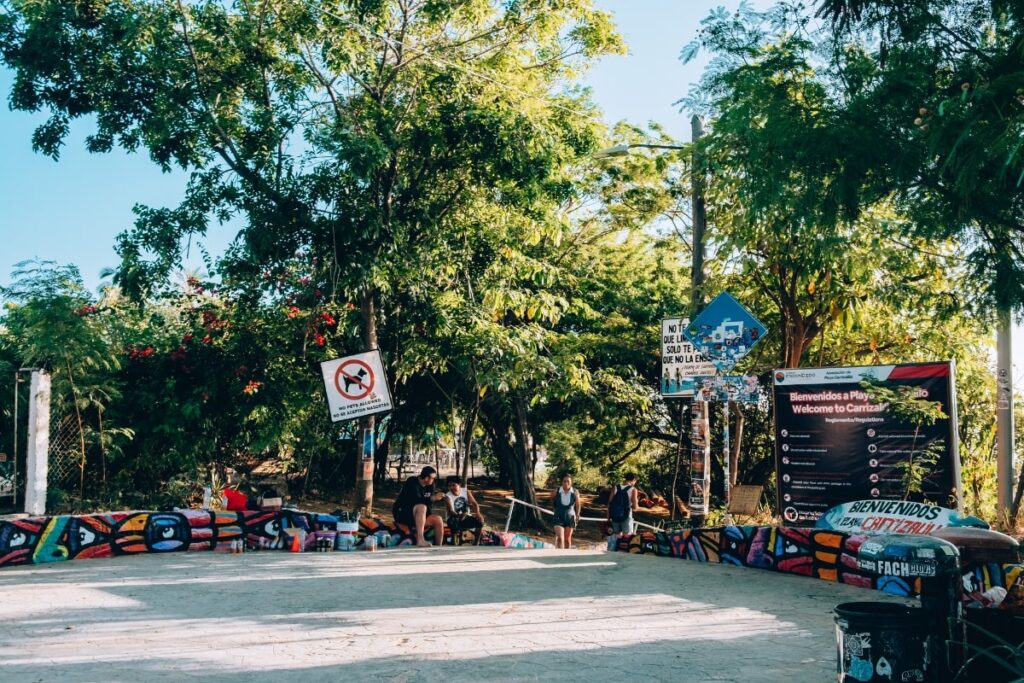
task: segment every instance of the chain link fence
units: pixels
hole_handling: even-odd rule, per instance
[[[82,440],[81,428],[72,406],[67,402],[54,399],[51,403],[50,436],[49,441],[48,484],[59,489],[76,491],[79,487],[83,461]]]

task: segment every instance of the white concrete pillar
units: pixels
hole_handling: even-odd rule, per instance
[[[37,516],[45,515],[46,510],[51,390],[51,378],[44,370],[33,370],[31,375],[29,409],[28,441],[27,446],[26,463],[25,513]]]

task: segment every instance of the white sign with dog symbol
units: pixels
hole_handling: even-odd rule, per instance
[[[390,411],[393,407],[379,351],[374,350],[320,363],[325,385],[331,418],[335,422],[352,420],[362,417]]]

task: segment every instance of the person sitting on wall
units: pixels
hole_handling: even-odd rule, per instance
[[[424,538],[425,527],[429,524],[434,531],[435,545],[442,545],[444,523],[441,517],[431,513],[432,502],[444,498],[444,493],[435,491],[434,488],[437,472],[433,467],[427,466],[421,469],[419,476],[409,477],[405,482],[393,506],[393,516],[396,523],[405,525],[414,531],[416,545],[420,547],[431,547]]]
[[[446,481],[448,488],[445,498],[448,511],[447,525],[450,529],[454,540],[459,538],[462,531],[472,530],[474,534],[474,545],[480,544],[483,519],[478,502],[468,488],[463,486],[463,479],[458,476],[449,476]]]

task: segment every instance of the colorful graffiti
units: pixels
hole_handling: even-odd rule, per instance
[[[332,515],[291,510],[269,511],[243,511],[179,510],[171,512],[147,512],[143,511],[29,518],[0,521],[0,567],[55,562],[75,559],[104,558],[143,553],[161,553],[191,551],[230,551],[236,541],[244,541],[248,547],[274,549],[286,548],[285,529],[300,529],[306,531],[305,551],[315,549],[315,532],[336,530],[339,519]],[[392,539],[391,546],[413,544],[409,528],[399,525],[390,525],[379,519],[371,518],[360,522],[359,543],[369,534],[386,531]],[[483,531],[481,545],[521,548],[552,547],[546,543],[518,534]],[[450,532],[446,529],[446,542],[452,542]]]
[[[911,579],[895,576],[880,576],[860,571],[856,561],[856,555],[862,544],[869,536],[844,534],[836,531],[811,528],[782,528],[762,526],[726,526],[720,527],[674,530],[663,532],[647,532],[621,538],[616,549],[622,552],[667,556],[701,562],[719,563],[789,573],[878,590],[896,595],[912,597],[920,594],[920,579]],[[1009,589],[1024,570],[1024,566],[990,564],[965,568],[965,581],[969,579],[983,591],[996,585]]]

